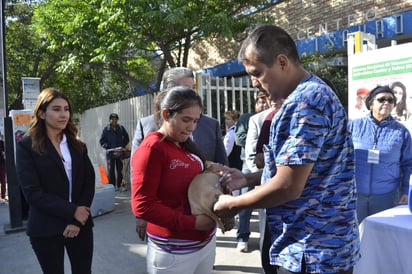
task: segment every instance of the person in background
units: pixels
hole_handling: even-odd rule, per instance
[[[378,86],[374,88],[366,99],[366,105],[370,111],[367,116],[353,120],[349,125],[349,129],[351,133],[355,149],[356,176],[357,194],[357,214],[359,223],[368,216],[387,209],[399,204],[407,204],[408,198],[409,179],[412,172],[412,143],[411,136],[407,128],[392,117],[391,113],[396,104],[396,98],[392,89],[386,86]],[[400,198],[398,192],[400,187]]]
[[[268,145],[269,141],[270,129],[271,123],[275,115],[279,110],[283,102],[283,100],[281,100],[277,102],[275,102],[271,100],[271,109],[270,113],[266,116],[262,124],[262,125],[256,146],[256,150],[255,163],[257,168],[262,169],[264,166],[264,145]]]
[[[222,134],[218,120],[205,115],[202,115],[195,130],[192,132],[191,137],[196,144],[201,150],[207,160],[224,165],[228,165],[228,160],[222,138]],[[139,120],[136,129],[132,143],[132,154],[138,147],[146,135],[151,132],[156,131],[161,127],[161,121],[157,114],[160,113],[160,103],[166,93],[161,91],[154,99],[154,111],[156,115],[152,114]],[[184,67],[176,67],[166,70],[162,78],[163,88],[165,91],[175,86],[185,86],[194,90],[195,87],[194,76],[193,72],[189,69]],[[146,236],[146,221],[136,217],[136,232],[139,236],[140,239],[144,240]],[[132,178],[133,181],[133,166],[131,166]]]
[[[205,169],[206,159],[190,138],[198,123],[201,118],[202,110],[201,98],[191,88],[178,86],[166,91],[160,107],[160,116],[162,120],[162,126],[158,131],[149,133],[144,139],[132,156],[133,175],[132,180],[132,210],[135,216],[147,221],[147,233],[148,237],[147,252],[147,273],[167,273],[190,273],[197,274],[212,273],[215,258],[216,236],[216,221],[205,215],[192,215],[187,195],[189,185],[194,177],[199,174]]]
[[[6,177],[6,172],[5,153],[5,147],[4,143],[3,136],[4,135],[0,134],[0,195],[1,193],[0,199],[1,197],[0,203],[4,203],[9,201],[7,200],[6,196],[7,192],[7,189],[6,184],[7,186]]]
[[[246,137],[245,148],[245,162],[248,168],[251,172],[255,172],[261,169],[257,167],[255,162],[256,154],[256,147],[259,136],[261,132],[261,128],[265,119],[272,111],[272,106],[274,105],[272,100],[270,100],[268,93],[266,97],[267,101],[267,105],[270,107],[251,116],[248,123],[248,128]]]
[[[164,72],[162,79],[162,90],[166,90],[174,86],[186,86],[190,88],[195,89],[195,85],[193,71],[187,68],[183,67],[175,67],[169,69]],[[137,148],[140,144],[146,135],[151,132],[156,131],[160,128],[161,124],[156,119],[153,113],[140,119],[137,124],[134,136],[132,143],[132,154]],[[154,113],[158,112],[160,110],[159,107],[162,96],[155,96],[153,104]]]
[[[106,154],[109,182],[111,184],[118,190],[124,191],[125,190],[122,186],[123,178],[123,160],[122,158],[125,148],[129,142],[129,136],[126,130],[123,126],[118,123],[119,117],[117,113],[111,113],[109,116],[109,124],[105,126],[103,130],[99,141],[101,146],[106,150]]]
[[[64,254],[66,249],[71,266],[71,273],[78,274],[91,273],[93,250],[93,223],[90,208],[95,192],[95,175],[93,166],[88,156],[86,145],[77,138],[77,129],[72,120],[73,112],[68,97],[56,88],[46,88],[39,94],[34,110],[34,114],[27,134],[16,146],[16,168],[18,180],[29,205],[29,214],[26,232],[30,238],[30,242],[44,274],[64,273]]]
[[[222,134],[219,123],[216,119],[203,114],[199,121],[199,125],[193,133],[191,137],[195,142],[205,156],[207,160],[225,165],[228,165],[228,160],[222,140]],[[186,86],[194,90],[195,88],[194,74],[192,70],[184,67],[174,67],[165,71],[165,72],[162,78],[163,90],[167,90],[175,86]],[[136,129],[132,143],[132,154],[139,145],[145,136],[150,132],[158,130],[160,126],[157,122],[153,114],[139,120]],[[162,99],[160,98],[154,100],[154,113],[159,110],[158,102],[157,101]]]
[[[258,165],[260,152],[263,151],[263,143],[261,148],[258,141],[265,137],[265,144],[268,144],[270,127],[271,121],[274,115],[279,109],[281,103],[276,103],[270,99],[268,100],[270,108],[252,116],[249,121],[249,128],[247,134],[245,152],[246,154],[245,158],[249,169],[253,172],[257,172],[264,167],[264,160],[262,165]],[[260,242],[259,240],[261,255],[261,261],[265,274],[276,274],[276,267],[270,265],[269,258],[269,249],[272,242],[272,238],[267,223],[265,209],[258,209],[259,215],[259,224]]]
[[[391,116],[396,120],[401,122],[405,122],[408,118],[407,104],[406,103],[407,95],[406,88],[404,84],[398,81],[397,82],[393,82],[391,85],[391,89],[393,90],[396,100],[396,104],[392,111]]]
[[[273,241],[270,251],[270,264],[278,266],[278,274],[291,273],[332,273],[347,274],[353,272],[353,267],[360,257],[359,250],[360,243],[356,211],[356,195],[353,146],[347,126],[348,122],[346,113],[335,92],[321,79],[305,70],[301,64],[295,42],[286,31],[274,25],[257,25],[243,42],[238,56],[251,78],[254,87],[267,91],[274,102],[284,99],[283,103],[271,124],[269,143],[265,150],[265,165],[263,171],[244,175],[235,169],[231,169],[231,178],[223,183],[229,192],[245,186],[258,185],[262,179],[264,184],[240,196],[220,195],[214,206],[215,213],[221,217],[229,217],[246,208],[266,208],[267,219],[270,227],[282,233]]]
[[[368,95],[369,95],[370,91],[369,89],[364,88],[361,88],[357,89],[356,101],[354,114],[354,118],[359,118],[365,116],[368,112],[367,108],[365,104],[365,100]]]
[[[246,139],[249,128],[249,121],[250,117],[257,113],[259,113],[269,108],[267,97],[267,93],[263,91],[258,91],[257,95],[255,99],[255,107],[254,112],[250,113],[245,113],[241,115],[237,124],[235,134],[235,139],[236,145],[241,146],[242,173],[246,174],[251,172],[246,162],[246,155],[245,151],[246,143]],[[248,244],[250,233],[250,220],[253,209],[247,209],[240,211],[238,216],[239,218],[237,234],[237,250],[240,252],[248,252]],[[245,193],[254,187],[245,187],[238,192],[241,194]]]
[[[239,111],[235,110],[229,110],[224,113],[225,120],[226,132],[223,141],[226,151],[228,158],[229,163],[229,167],[236,168],[240,170],[242,169],[242,161],[240,158],[241,148],[235,144],[235,132],[236,124],[240,116]]]

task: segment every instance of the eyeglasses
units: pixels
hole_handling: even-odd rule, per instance
[[[394,98],[380,97],[382,98],[376,98],[376,102],[377,101],[380,103],[388,102],[389,104],[393,104],[394,102]]]

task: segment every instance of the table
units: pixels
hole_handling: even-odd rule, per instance
[[[402,205],[378,213],[370,216],[364,219],[360,226],[361,247],[360,251],[362,256],[359,262],[355,265],[354,272],[356,274],[412,274],[412,215],[407,205]]]

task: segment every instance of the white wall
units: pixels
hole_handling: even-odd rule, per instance
[[[147,95],[133,98],[103,106],[87,110],[83,114],[79,116],[79,136],[82,141],[86,143],[89,156],[93,163],[100,165],[106,166],[105,150],[100,145],[99,140],[103,129],[109,122],[109,117],[110,113],[117,113],[119,116],[119,124],[123,125],[129,134],[130,142],[130,146],[132,140],[137,122],[141,118],[151,114],[152,110],[152,105],[153,95]]]

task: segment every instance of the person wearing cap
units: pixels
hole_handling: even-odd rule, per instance
[[[106,151],[107,166],[108,170],[109,179],[109,183],[115,186],[116,190],[120,190],[122,185],[123,177],[122,171],[123,169],[122,152],[129,142],[129,136],[126,130],[122,125],[118,124],[119,117],[117,113],[111,113],[109,116],[110,123],[103,129],[100,139],[100,144]]]
[[[395,206],[401,204],[407,204],[408,198],[409,179],[412,172],[412,143],[411,136],[407,128],[391,116],[391,112],[396,105],[396,98],[392,89],[387,86],[378,86],[372,90],[365,100],[366,106],[370,112],[364,117],[356,119],[350,122],[348,127],[351,133],[355,151],[355,174],[357,189],[357,214],[359,223],[368,216]]]
[[[357,89],[356,94],[356,102],[354,112],[353,114],[354,118],[359,118],[364,116],[368,113],[368,109],[366,108],[365,101],[366,97],[370,94],[370,90],[362,87],[362,88]]]

